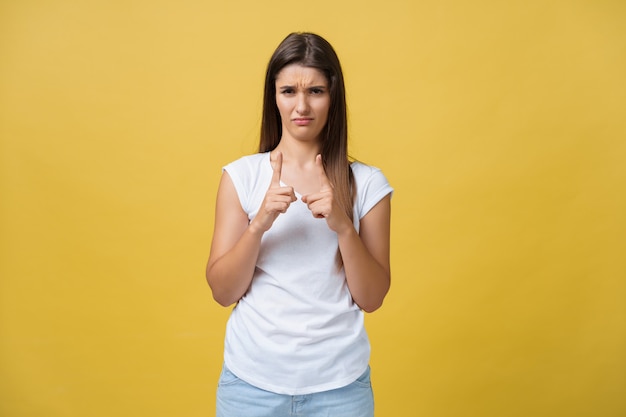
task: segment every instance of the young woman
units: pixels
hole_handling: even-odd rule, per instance
[[[380,307],[390,285],[390,201],[392,189],[379,169],[348,160],[345,90],[340,63],[331,45],[317,34],[293,33],[283,40],[274,53],[267,68],[259,153],[244,157],[224,167],[217,197],[214,234],[206,272],[206,277],[216,301],[225,307],[236,303],[227,325],[223,368],[217,391],[217,417],[303,416],[364,417],[373,416],[373,398],[369,375],[370,346],[363,324],[363,311],[372,312]]]

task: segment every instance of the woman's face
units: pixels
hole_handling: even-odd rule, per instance
[[[276,90],[276,103],[282,120],[282,139],[286,137],[303,141],[320,141],[320,136],[327,122],[330,103],[330,95],[328,81],[323,73],[317,69],[296,64],[292,64],[285,67],[278,73],[275,84]]]

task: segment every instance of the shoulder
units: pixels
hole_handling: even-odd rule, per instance
[[[351,164],[351,167],[356,185],[355,213],[358,219],[362,217],[376,204],[385,196],[393,194],[393,189],[385,176],[379,168],[356,161]]]
[[[363,163],[358,161],[354,161],[350,165],[355,178],[366,178],[379,173],[382,175],[382,171],[379,168],[369,165]]]
[[[265,192],[271,179],[272,170],[269,161],[269,153],[259,153],[245,156],[244,156],[224,166],[222,171],[227,172],[239,197],[241,205],[246,213],[250,213],[258,202],[258,200],[263,198]]]
[[[247,155],[240,158],[236,160],[231,162],[223,167],[223,169],[229,172],[232,170],[242,171],[241,170],[247,171],[250,170],[258,170],[269,158],[269,153],[257,153],[255,154]]]
[[[351,167],[357,187],[357,188],[361,188],[368,187],[368,184],[376,184],[380,186],[389,186],[387,179],[383,173],[379,168],[369,165],[363,163],[358,161],[351,162]]]

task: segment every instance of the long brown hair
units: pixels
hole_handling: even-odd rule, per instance
[[[334,189],[339,203],[349,217],[353,220],[353,205],[354,183],[348,155],[347,112],[343,74],[339,60],[332,46],[320,35],[306,33],[291,33],[282,41],[273,54],[267,66],[265,81],[262,122],[259,148],[259,152],[273,151],[279,144],[282,134],[282,123],[276,103],[276,90],[275,83],[277,75],[287,65],[296,64],[317,69],[325,75],[329,84],[330,104],[327,122],[322,133],[321,153],[326,173]]]

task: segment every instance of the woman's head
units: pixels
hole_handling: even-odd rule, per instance
[[[260,146],[259,151],[264,152],[273,150],[278,144],[282,135],[282,125],[280,116],[276,103],[276,80],[281,70],[287,66],[294,64],[317,69],[325,76],[329,86],[330,102],[327,124],[321,135],[322,156],[328,152],[341,154],[347,159],[347,118],[344,80],[339,60],[332,46],[324,39],[318,35],[310,33],[292,33],[285,38],[277,48],[271,58],[268,65],[265,80],[263,113]]]

